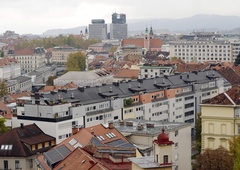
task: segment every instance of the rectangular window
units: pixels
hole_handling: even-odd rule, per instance
[[[240,125],[238,125],[238,134],[240,134]]]
[[[166,164],[168,163],[168,155],[164,155],[163,158],[163,163]]]
[[[4,170],[8,170],[8,161],[6,160],[4,160]]]
[[[189,104],[185,104],[185,109],[188,108],[190,108],[194,106],[194,103],[187,103]]]
[[[15,160],[15,169],[19,169],[20,168],[19,164],[19,160]]]

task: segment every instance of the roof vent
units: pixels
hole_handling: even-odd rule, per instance
[[[139,124],[137,127],[137,130],[142,130],[144,128],[143,124]]]
[[[132,121],[128,121],[127,123],[126,121],[126,126],[133,126],[133,122]]]
[[[154,128],[154,124],[152,123],[146,123],[147,128]]]

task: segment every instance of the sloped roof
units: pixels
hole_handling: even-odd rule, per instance
[[[137,78],[139,73],[139,70],[134,70],[126,69],[122,69],[116,74],[115,74],[114,78],[133,78],[131,77]]]
[[[182,72],[180,73],[185,72],[197,71],[206,69],[210,66],[207,64],[203,64],[193,63],[187,64],[189,63],[183,64],[179,64],[181,63],[177,64],[177,68],[176,68],[175,72]]]
[[[222,105],[232,105],[237,104],[235,105],[240,105],[240,87],[236,86],[234,86],[225,93],[222,93],[210,99],[203,101],[203,104],[207,104]]]
[[[67,157],[54,167],[54,170],[56,169],[57,170],[61,168],[62,167],[64,167],[64,169],[81,170],[79,169],[85,170],[83,169],[94,170],[105,170],[109,169],[105,167],[99,162],[89,154],[85,151],[79,147],[77,148],[67,156]]]
[[[14,54],[17,56],[26,55],[33,55],[34,51],[34,49],[30,49],[26,48],[24,49],[14,50]]]
[[[15,59],[14,59],[7,57],[3,57],[5,58],[1,58],[0,61],[0,66],[2,67],[8,65],[10,65],[12,63],[17,63],[19,62]]]
[[[55,138],[45,134],[36,124],[30,124],[32,125],[28,125],[21,127],[14,128],[9,131],[6,133],[0,136],[0,156],[3,157],[25,157],[30,156],[35,154],[40,151],[38,150],[30,151],[25,144],[29,144],[29,145],[41,143],[54,140]],[[8,145],[7,149],[6,145]],[[44,149],[41,151],[45,151]],[[44,148],[47,149],[49,148]]]
[[[227,80],[233,85],[237,85],[240,84],[240,76],[233,68],[229,67],[223,67],[219,69],[218,72]]]

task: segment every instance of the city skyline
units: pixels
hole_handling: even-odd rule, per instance
[[[36,0],[32,1],[28,0],[2,0],[0,8],[1,12],[0,15],[1,20],[0,27],[0,32],[1,34],[7,30],[13,30],[17,33],[24,34],[28,33],[37,34],[41,34],[49,29],[63,29],[87,25],[91,23],[91,19],[105,19],[106,23],[111,23],[111,16],[114,12],[127,14],[127,19],[158,18],[165,18],[176,19],[193,16],[193,15],[200,14],[229,15],[240,16],[240,13],[238,9],[239,2],[236,0],[232,0],[231,3],[226,0],[184,0],[180,1],[176,0],[169,1],[149,0],[135,1],[137,0],[128,1],[124,0],[120,1],[102,0],[98,1],[88,0],[80,0],[82,1],[74,0],[65,1],[59,0],[53,0],[49,1],[45,0]]]

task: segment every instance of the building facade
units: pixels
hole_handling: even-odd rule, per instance
[[[67,63],[67,60],[69,56],[69,54],[74,53],[81,51],[81,50],[76,49],[73,47],[66,46],[63,46],[59,47],[54,47],[52,50],[52,63],[57,64],[63,65]]]
[[[161,77],[150,79],[139,79],[138,81],[118,82],[113,82],[113,84],[106,84],[96,87],[81,87],[73,89],[63,89],[56,91],[49,92],[41,94],[38,99],[34,99],[34,96],[26,101],[29,104],[20,105],[16,116],[13,122],[13,126],[19,125],[19,122],[23,123],[35,121],[41,124],[45,123],[45,127],[49,133],[50,121],[53,125],[52,132],[56,135],[49,134],[56,137],[58,141],[67,137],[71,132],[72,125],[82,125],[86,127],[92,126],[101,123],[106,123],[109,121],[114,121],[132,118],[148,120],[155,120],[163,122],[179,122],[190,123],[192,127],[192,135],[194,135],[194,128],[196,119],[196,115],[200,112],[200,104],[203,100],[211,98],[231,88],[231,84],[223,78],[220,74],[213,70],[197,72],[180,74]],[[40,107],[49,109],[43,109],[44,113],[39,111]],[[41,103],[36,105],[35,100],[41,101]]]
[[[0,78],[1,80],[5,79],[9,79],[17,77],[21,75],[21,69],[20,64],[17,60],[6,57],[5,57],[1,59],[0,60]]]
[[[23,73],[27,73],[36,70],[36,69],[44,66],[45,64],[46,53],[45,49],[41,47],[38,47],[34,49],[28,49],[14,50],[14,52],[13,54],[9,54],[9,57],[16,59],[21,65],[21,72]]]
[[[89,39],[94,39],[103,40],[107,39],[107,24],[105,24],[105,20],[101,19],[93,19],[92,22],[92,24],[89,24]]]
[[[213,98],[205,101],[201,106],[202,112],[201,111],[202,125],[202,151],[208,148],[212,149],[216,149],[222,146],[227,149],[229,149],[229,142],[227,141],[240,134],[240,105],[239,101],[240,93],[239,94],[240,88],[238,87],[233,87],[225,93],[220,94]]]
[[[190,62],[200,62],[213,61],[228,62],[232,62],[234,61],[232,53],[232,46],[230,42],[229,41],[211,40],[203,40],[201,41],[180,41],[170,42],[170,58],[175,57],[176,57],[182,60],[187,63]]]

